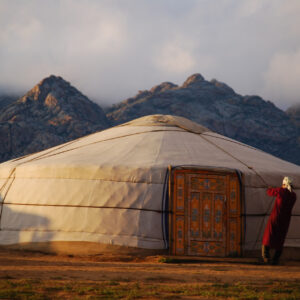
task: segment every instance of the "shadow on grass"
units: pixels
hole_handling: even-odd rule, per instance
[[[198,258],[190,257],[180,257],[164,256],[160,258],[159,258],[158,262],[162,263],[173,264],[198,264],[203,263],[216,264],[223,263],[234,264],[255,265],[264,265],[263,261],[257,258],[246,259],[242,258],[212,258],[196,257]]]

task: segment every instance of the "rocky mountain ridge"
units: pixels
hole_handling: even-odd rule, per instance
[[[109,123],[102,109],[63,79],[53,75],[44,79],[21,98],[5,106],[0,112],[0,161],[2,161],[45,149],[105,128],[109,127]]]
[[[140,91],[137,95],[103,110],[74,87],[60,77],[54,76],[47,77],[22,97],[17,100],[10,98],[2,106],[0,101],[0,162],[16,157],[45,149],[112,126],[143,116],[151,114],[168,114],[182,116],[201,124],[216,132],[258,148],[289,161],[300,164],[300,108],[296,106],[289,109],[286,113],[276,107],[272,102],[263,100],[260,96],[242,96],[238,94],[229,86],[215,79],[208,81],[200,74],[193,74],[180,86],[167,81],[148,90]]]
[[[275,106],[272,102],[263,100],[260,96],[242,96],[238,94],[229,86],[215,79],[208,81],[200,74],[194,74],[188,78],[181,86],[168,82],[163,83],[148,90],[139,92],[137,95],[107,109],[106,114],[110,122],[114,125],[126,122],[139,117],[151,114],[168,114],[182,116],[203,125],[216,132],[245,143],[284,159],[295,163],[300,164],[300,141],[296,126],[287,114]]]

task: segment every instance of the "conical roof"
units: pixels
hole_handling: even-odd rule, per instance
[[[0,172],[0,178],[6,178],[16,166],[15,176],[43,178],[63,178],[102,179],[139,182],[161,182],[164,178],[165,169],[169,165],[176,166],[185,165],[218,167],[236,169],[249,176],[245,177],[247,184],[258,186],[279,184],[279,178],[284,173],[295,178],[295,186],[300,186],[297,177],[300,171],[300,167],[282,160],[264,152],[247,145],[213,132],[203,126],[181,117],[165,115],[151,115],[99,132],[41,152],[7,162],[1,165]]]
[[[206,132],[207,132],[211,131],[207,128],[201,125],[183,117],[170,115],[162,115],[158,114],[156,115],[150,115],[136,119],[132,121],[119,125],[120,126],[158,126],[177,127],[185,130],[186,131],[200,134]]]
[[[256,180],[253,184],[262,185],[261,179],[255,175],[259,173],[267,173],[269,177],[284,172],[292,176],[294,172],[298,175],[300,167],[284,161],[254,148],[210,131],[206,128],[185,118],[165,115],[153,115],[141,118],[110,129],[99,132],[47,150],[2,164],[0,170],[0,177],[5,178],[16,167],[15,176],[45,178],[61,177],[66,178],[105,179],[115,180],[156,182],[163,180],[164,169],[169,165],[187,165],[221,167],[237,169],[242,172],[252,174]],[[269,178],[268,184],[276,184],[278,179]]]

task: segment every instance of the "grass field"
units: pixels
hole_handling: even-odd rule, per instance
[[[85,299],[191,299],[195,298],[200,299],[289,299],[300,299],[300,281],[277,281],[266,284],[258,284],[254,282],[238,282],[230,284],[226,283],[209,283],[177,284],[165,282],[164,283],[142,282],[137,281],[133,282],[115,281],[114,280],[108,281],[93,282],[87,281],[73,281],[60,279],[52,280],[35,280],[29,279],[25,280],[1,279],[0,284],[0,299]]]
[[[142,258],[126,257],[74,257],[15,252],[0,251],[0,299],[300,299],[300,262],[284,262],[278,266],[267,266],[257,264],[255,260],[238,259],[224,260],[175,260],[158,257],[146,257]]]

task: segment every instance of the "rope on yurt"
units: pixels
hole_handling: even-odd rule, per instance
[[[182,126],[178,126],[177,124],[177,127],[181,128],[188,132],[195,134],[201,137],[207,142],[211,144],[226,154],[231,157],[235,160],[239,162],[253,172],[259,177],[262,182],[264,187],[268,187],[269,185],[263,177],[251,166],[250,166],[241,160],[219,146],[203,136],[205,134],[203,133],[198,133],[191,130]],[[254,249],[258,241],[262,227],[263,226],[265,217],[264,217],[260,225],[260,227],[257,236],[256,241],[254,245],[252,250]],[[273,202],[272,200],[265,214],[265,216],[269,214],[268,213],[270,209]]]
[[[165,249],[168,249],[169,245],[168,236],[169,229],[168,222],[168,214],[169,190],[169,184],[170,170],[170,166],[169,166],[166,171],[165,176],[163,187],[162,200],[162,210],[161,208],[162,214],[162,228],[163,238],[165,246]]]
[[[204,132],[206,133],[202,133],[202,135],[211,137],[217,139],[223,140],[231,143],[239,145],[243,147],[251,149],[257,151],[263,152],[262,150],[255,148],[254,147],[243,143],[238,141],[234,140],[224,137],[220,136],[215,136],[207,134],[210,132]]]
[[[0,189],[0,196],[5,187],[11,179],[12,179],[8,186],[8,187],[5,194],[2,199],[1,205],[0,216],[0,232],[1,230],[2,212],[3,212],[4,202],[9,191],[15,179],[15,175],[16,167],[12,169],[9,175],[4,183]]]
[[[264,179],[254,168],[248,165],[236,157],[234,156],[230,153],[219,146],[203,136],[205,134],[204,132],[200,133],[195,132],[181,125],[175,125],[178,127],[186,131],[197,135],[200,137],[201,137],[207,142],[213,145],[222,151],[245,166],[249,169],[253,171],[262,181],[264,184],[264,185],[268,186],[267,182]],[[241,145],[243,145],[242,143]],[[249,147],[248,145],[247,147]],[[250,148],[252,148],[251,146]],[[253,149],[255,149],[254,147]]]
[[[69,142],[63,144],[59,146],[56,146],[56,147],[44,150],[41,151],[41,155],[33,157],[33,158],[26,161],[20,163],[15,166],[17,167],[23,164],[37,160],[41,158],[49,157],[47,155],[51,156],[49,154],[55,151],[63,148],[72,144],[76,142],[82,138],[78,138],[80,139],[73,140]],[[33,154],[29,154],[22,157],[17,158],[11,161],[17,161],[32,155],[35,155]]]
[[[35,206],[56,207],[70,207],[89,208],[99,208],[110,209],[129,210],[135,210],[142,211],[153,212],[161,214],[163,212],[160,210],[150,209],[144,208],[128,207],[104,206],[86,205],[71,205],[65,204],[61,205],[57,204],[40,204],[34,203],[36,204],[18,203],[14,203],[6,202],[6,204],[23,206],[27,206],[27,205],[31,206]]]
[[[242,164],[255,173],[261,180],[265,186],[268,186],[267,182],[264,179],[253,167],[248,165],[241,160],[219,146],[208,139],[202,136],[203,135],[198,135],[201,137],[206,141],[218,148],[220,150],[228,155]]]
[[[99,133],[101,131],[92,133],[89,134],[76,139],[55,147],[54,149],[50,148],[50,151],[44,150],[42,150],[43,154],[25,162],[22,162],[21,164],[33,161],[34,160],[38,160],[38,159],[52,156],[67,152],[81,148],[91,145],[107,141],[125,137],[141,134],[152,132],[173,131],[178,132],[178,130],[174,130],[170,129],[166,130],[158,129],[154,129],[156,130],[150,130],[141,132],[137,132],[132,134],[122,135],[116,137],[105,139],[87,144],[62,151],[58,153],[56,153],[49,155],[48,154],[77,142],[80,140],[85,139],[86,137],[94,135]],[[17,161],[25,158],[34,154],[31,153],[14,159],[11,161]],[[177,127],[187,130],[184,127],[178,126]],[[125,125],[123,124],[117,126],[116,127]],[[173,127],[176,125],[172,126]]]
[[[13,168],[3,184],[0,189],[0,197],[2,192],[9,181],[12,177],[12,175],[14,175],[12,180],[7,189],[5,195],[4,195],[0,204],[1,205],[0,214],[0,231],[1,229],[1,222],[4,203],[4,202],[9,191],[15,179],[15,176],[16,168],[24,164],[37,160],[44,158],[46,158],[66,152],[70,151],[87,146],[93,144],[110,140],[116,139],[122,137],[131,136],[133,135],[146,133],[156,131],[166,131],[164,130],[151,130],[149,131],[141,132],[112,138],[94,142],[89,144],[80,146],[63,151],[56,153],[52,153],[76,142],[81,139],[85,138],[86,136],[80,138],[61,145],[49,150],[50,151],[44,150],[41,151],[41,155],[36,156],[31,159],[17,163],[14,168]],[[17,161],[31,156],[33,154],[29,154],[24,156],[17,158],[11,161]],[[177,131],[175,130],[167,130],[170,131]]]
[[[238,161],[256,174],[261,180],[265,186],[266,187],[268,187],[269,186],[267,182],[264,179],[253,167],[249,166],[245,163],[227,151],[223,149],[219,146],[201,135],[198,136],[200,136],[206,141],[210,143],[228,155],[234,159]],[[264,224],[265,218],[267,216],[273,202],[274,201],[271,201],[264,216],[259,228],[255,242],[251,250],[253,251],[255,249],[256,245],[258,242],[262,228]]]
[[[69,149],[48,155],[50,153],[51,153],[50,151],[44,155],[40,157],[37,157],[31,160],[37,160],[40,158],[46,158],[64,153],[78,149],[82,148],[99,143],[126,137],[142,134],[153,132],[158,132],[171,131],[178,132],[178,130],[163,130],[159,129],[161,130],[152,130],[140,132],[119,136],[111,138],[104,139],[99,141],[92,142],[84,145],[79,146]],[[53,151],[57,150],[59,148],[55,148]],[[75,142],[79,140],[77,140],[72,141]]]
[[[0,232],[1,230],[1,224],[3,208],[4,206],[6,197],[16,177],[16,168],[21,165],[44,157],[48,154],[52,152],[62,148],[73,143],[77,141],[79,139],[64,143],[64,144],[53,149],[49,151],[45,150],[41,150],[42,154],[29,160],[21,162],[15,165],[15,167],[13,168],[3,184],[0,189],[0,198],[2,192],[10,180],[11,179],[12,179],[9,185],[8,186],[4,196],[2,197],[0,213]],[[33,154],[29,154],[24,156],[17,158],[11,161],[17,161],[25,158]]]

